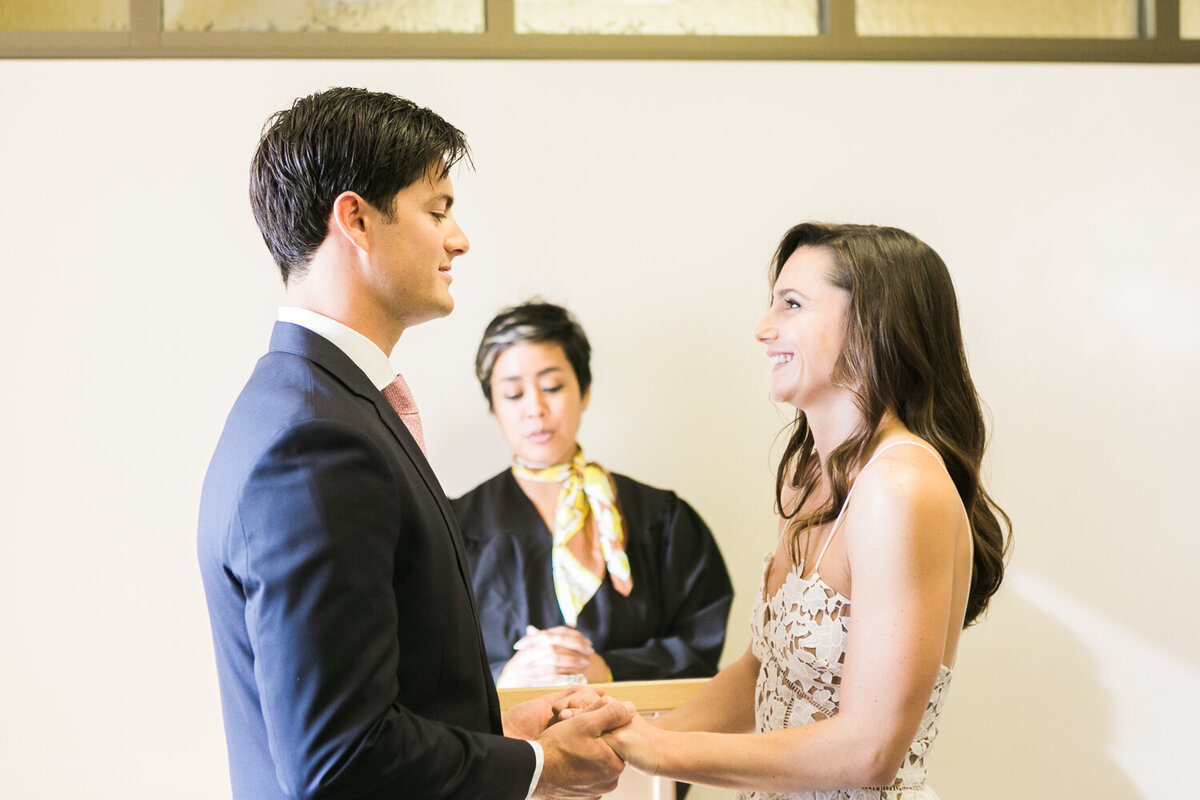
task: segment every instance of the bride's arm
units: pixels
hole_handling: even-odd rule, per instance
[[[738,660],[724,669],[699,692],[683,705],[655,719],[654,724],[665,729],[680,731],[709,731],[729,733],[754,731],[755,720],[754,699],[755,687],[760,663],[749,648]]]
[[[679,731],[702,731],[724,733],[743,733],[753,731],[755,726],[755,692],[760,663],[749,646],[741,657],[723,670],[687,703],[655,719],[654,724],[663,729]],[[789,508],[796,500],[796,490],[792,487],[784,487],[784,505]],[[779,533],[783,531],[788,522],[784,517],[777,518]]]
[[[641,771],[708,785],[779,792],[887,785],[894,779],[915,734],[932,691],[944,651],[951,610],[955,546],[964,522],[950,479],[925,470],[890,469],[892,459],[880,459],[879,468],[859,477],[862,483],[844,522],[845,544],[853,579],[853,608],[837,716],[797,728],[760,734],[683,732],[659,728],[640,720],[605,737],[628,763]]]
[[[755,723],[754,694],[759,662],[749,650],[736,662],[723,670],[683,705],[654,719],[653,724],[660,728],[678,731],[707,731],[729,733],[752,731]],[[560,712],[560,719],[567,719],[579,713],[579,709],[567,708]]]

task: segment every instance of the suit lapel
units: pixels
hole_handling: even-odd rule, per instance
[[[323,337],[301,326],[289,323],[277,322],[272,333],[270,350],[289,353],[308,359],[333,375],[352,393],[371,403],[375,408],[382,422],[392,434],[435,500],[450,536],[461,578],[467,591],[471,609],[478,630],[478,615],[465,556],[465,547],[455,517],[444,492],[425,456],[402,421],[380,391],[374,387],[363,371],[339,348]]]

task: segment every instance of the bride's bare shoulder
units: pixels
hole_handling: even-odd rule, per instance
[[[871,531],[894,530],[905,540],[912,542],[914,536],[941,539],[954,534],[963,518],[961,502],[954,484],[938,457],[920,445],[891,446],[879,455],[857,478],[854,499],[847,513],[847,527],[860,527],[852,522],[865,523],[864,528]]]

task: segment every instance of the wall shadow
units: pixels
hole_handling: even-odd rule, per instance
[[[1110,756],[1113,736],[1113,698],[1097,675],[1097,662],[1077,635],[1008,587],[995,597],[989,618],[963,634],[941,732],[930,758],[930,784],[944,799],[1003,800],[1017,796],[1029,800],[1086,797],[1095,800],[1145,798]]]

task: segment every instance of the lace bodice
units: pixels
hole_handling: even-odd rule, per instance
[[[839,708],[841,680],[851,615],[851,601],[823,581],[815,570],[808,578],[802,575],[803,565],[791,568],[774,596],[766,597],[766,584],[771,558],[769,552],[764,559],[762,588],[751,614],[751,648],[761,664],[756,684],[756,730],[762,732],[796,727],[836,716]],[[894,782],[890,786],[787,794],[744,792],[736,794],[737,800],[936,800],[936,794],[925,785],[925,757],[934,741],[951,672],[942,666],[914,739]],[[826,542],[831,541],[841,519],[839,513]],[[823,548],[816,567],[825,553]]]

